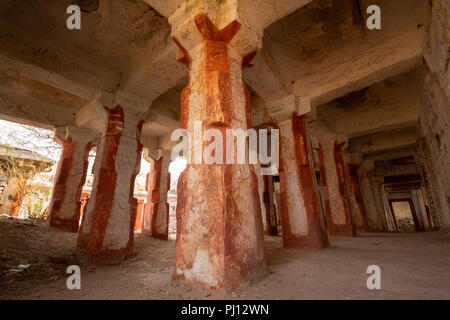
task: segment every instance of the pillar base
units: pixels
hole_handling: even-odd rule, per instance
[[[267,275],[265,260],[263,228],[259,204],[256,175],[249,165],[189,165],[181,175],[178,187],[177,223],[177,237],[175,247],[175,266],[172,280],[182,282],[186,284],[207,289],[217,289],[229,291],[250,283]],[[197,188],[189,189],[187,185],[193,185]]]
[[[69,232],[73,233],[77,233],[79,228],[79,221],[77,220],[62,219],[56,216],[51,216],[49,222],[49,226],[60,230]]]

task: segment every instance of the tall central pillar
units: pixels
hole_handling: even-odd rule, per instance
[[[254,167],[249,164],[206,164],[204,159],[200,164],[189,163],[179,179],[177,205],[177,237],[175,247],[175,264],[173,280],[211,289],[221,288],[229,290],[265,275],[266,271],[263,231],[257,181]],[[224,141],[226,129],[247,129],[250,125],[250,96],[243,83],[242,76],[242,66],[247,64],[261,44],[261,38],[244,23],[237,7],[221,1],[196,1],[182,4],[168,20],[172,25],[172,35],[174,40],[184,54],[182,61],[189,67],[189,78],[187,87],[183,90],[181,98],[181,126],[194,136],[194,123],[201,123],[203,130],[216,129],[223,133]],[[191,143],[189,152],[195,147]]]

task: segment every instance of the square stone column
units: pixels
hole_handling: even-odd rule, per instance
[[[353,226],[350,205],[345,182],[344,165],[342,154],[342,149],[346,143],[346,141],[329,140],[323,137],[318,150],[322,181],[324,187],[325,201],[325,206],[327,213],[327,228],[330,235],[336,235],[355,236],[355,230]]]
[[[266,275],[263,231],[257,179],[253,165],[247,164],[206,164],[207,158],[199,163],[189,163],[179,179],[177,205],[177,235],[175,247],[175,267],[173,279],[201,287],[231,289]],[[185,129],[193,136],[195,124],[201,124],[203,129],[215,129],[225,134],[226,129],[239,129],[246,130],[251,126],[250,111],[250,95],[242,80],[242,67],[249,65],[251,59],[261,46],[262,30],[253,31],[242,16],[237,1],[185,1],[168,20],[172,26],[172,37],[184,55],[179,59],[189,67],[188,85],[181,94],[181,127]],[[190,145],[189,151],[193,151],[194,147]]]
[[[311,130],[313,138],[313,144],[318,156],[321,183],[323,187],[324,205],[326,213],[327,226],[328,234],[333,235],[353,236],[356,235],[352,220],[351,207],[346,184],[346,168],[344,164],[343,152],[348,145],[346,136],[336,134],[329,129],[326,123],[316,118],[309,126]]]
[[[266,177],[261,174],[261,166],[259,162],[258,163],[254,165],[255,173],[257,177],[258,183],[258,193],[260,202],[261,212],[261,217],[264,231],[267,233],[266,209],[265,203],[264,202],[264,198],[265,178]]]
[[[90,263],[106,263],[119,261],[124,258],[132,256],[133,246],[133,235],[136,216],[137,200],[133,196],[135,179],[140,169],[142,146],[140,139],[143,122],[148,112],[149,104],[123,92],[119,92],[115,96],[104,92],[95,103],[95,107],[105,124],[102,138],[98,147],[97,154],[93,169],[94,181],[90,199],[87,205],[80,230],[78,234],[77,251],[82,259]]]
[[[171,152],[161,150],[159,154],[154,156],[148,155],[144,156],[152,163],[152,168],[147,177],[146,189],[148,193],[144,209],[142,233],[157,238],[168,240],[169,214],[169,205],[167,201],[167,194],[170,188],[170,178],[169,167],[171,160]]]
[[[361,191],[360,184],[360,179],[358,171],[359,170],[362,157],[360,153],[352,153],[346,152],[343,154],[344,164],[344,168],[347,191],[350,207],[352,218],[352,222],[355,229],[359,231],[364,231],[368,230],[368,225],[366,211]]]
[[[373,178],[375,165],[373,160],[363,160],[358,171],[360,182],[361,193],[365,208],[368,226],[369,231],[387,231],[387,224],[384,206],[380,195],[379,184],[383,182],[383,179],[379,180]]]
[[[353,225],[356,230],[363,231],[368,230],[368,224],[367,219],[366,212],[360,187],[358,173],[359,165],[355,163],[347,163],[347,171],[346,169],[348,180],[348,191],[351,208]]]
[[[134,231],[141,231],[142,229],[143,216],[144,210],[144,206],[145,200],[143,199],[137,199],[137,211],[134,229]]]
[[[263,189],[264,187],[263,196],[263,204],[265,208],[265,216],[262,218],[266,220],[266,224],[265,233],[268,235],[274,236],[278,235],[277,219],[276,214],[274,195],[274,180],[273,176],[267,175],[262,176],[263,180]]]
[[[328,240],[323,221],[319,201],[319,197],[316,180],[314,176],[313,171],[311,148],[305,124],[305,116],[298,116],[293,112],[292,118],[284,121],[278,124],[280,131],[281,140],[280,193],[280,203],[283,243],[284,247],[301,247],[321,249],[328,246]]]
[[[56,174],[51,201],[49,207],[48,223],[52,227],[71,232],[77,232],[79,228],[80,216],[82,204],[81,194],[83,186],[85,183],[89,160],[89,153],[93,142],[96,138],[96,135],[88,129],[76,127],[66,127],[66,137],[60,139],[62,142],[62,150]]]

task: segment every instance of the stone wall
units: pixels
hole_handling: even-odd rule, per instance
[[[419,130],[420,134],[417,149],[417,158],[421,166],[422,171],[429,197],[429,202],[432,213],[442,229],[450,229],[450,136],[449,132],[450,114],[450,73],[449,69],[450,53],[450,3],[446,0],[433,0],[430,19],[425,41],[425,60],[429,69],[424,81],[420,110]]]

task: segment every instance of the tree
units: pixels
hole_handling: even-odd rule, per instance
[[[33,194],[37,194],[38,185],[30,183],[30,181],[35,179],[38,174],[49,169],[53,165],[52,161],[29,151],[29,150],[20,149],[7,146],[0,146],[0,174],[7,179],[7,194],[4,195],[10,203],[10,214],[14,216],[18,216],[19,211],[24,199],[28,197],[28,201],[24,203],[27,205],[28,212],[32,212],[34,214],[32,198]]]
[[[0,174],[6,178],[7,184],[3,192],[2,202],[4,207],[8,207],[11,215],[17,216],[22,205],[23,205],[31,217],[39,217],[42,212],[42,207],[49,196],[49,191],[42,187],[42,182],[36,181],[36,178],[43,172],[51,172],[51,168],[56,162],[49,158],[56,159],[60,152],[61,146],[54,141],[54,135],[52,131],[8,122],[0,120],[1,129],[0,142],[6,145],[0,145]]]

